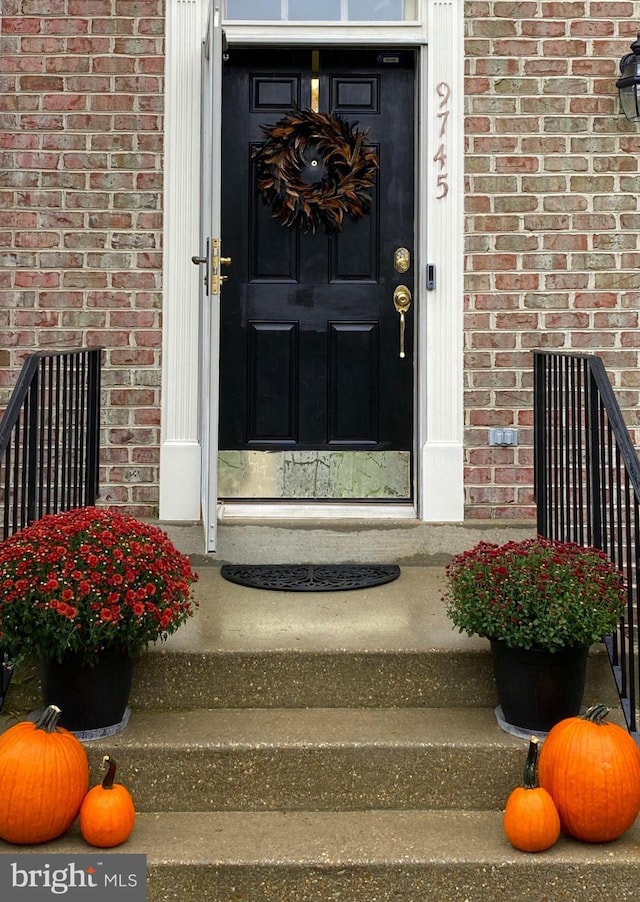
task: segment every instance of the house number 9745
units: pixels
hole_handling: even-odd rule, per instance
[[[449,102],[451,95],[451,88],[447,82],[439,82],[435,89],[439,99],[437,116],[438,122],[438,137],[439,143],[437,151],[433,158],[438,165],[436,181],[436,199],[442,199],[448,194],[449,186],[447,164],[447,129],[449,114]]]

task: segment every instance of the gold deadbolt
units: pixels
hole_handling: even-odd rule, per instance
[[[411,258],[410,251],[404,247],[398,247],[394,253],[394,267],[397,272],[402,274],[408,271],[411,265]]]

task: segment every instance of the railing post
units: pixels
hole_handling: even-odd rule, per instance
[[[87,425],[86,462],[85,487],[86,493],[85,504],[94,505],[99,493],[99,465],[100,433],[101,349],[97,348],[88,352],[88,402]]]
[[[539,535],[546,536],[548,527],[548,509],[547,504],[548,476],[546,463],[548,438],[547,427],[547,359],[543,352],[534,352],[534,496],[536,504],[537,530]]]
[[[23,526],[28,524],[36,519],[37,462],[38,458],[38,422],[39,404],[40,366],[35,371],[29,390],[29,399],[28,414],[25,424],[25,442],[26,446],[23,461],[26,471],[23,475],[23,484],[26,497]]]
[[[585,406],[585,424],[588,453],[588,462],[587,475],[590,491],[591,503],[589,513],[589,526],[590,544],[604,551],[603,521],[602,515],[604,502],[601,474],[603,459],[602,437],[599,420],[600,407],[598,394],[592,369],[587,365],[585,385],[587,390],[587,402]]]

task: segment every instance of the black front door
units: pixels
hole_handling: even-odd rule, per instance
[[[221,296],[220,455],[231,454],[231,469],[261,470],[263,457],[279,455],[285,463],[296,459],[331,467],[335,457],[354,473],[362,459],[375,470],[380,460],[402,454],[401,465],[410,475],[413,443],[413,304],[405,314],[403,328],[393,295],[401,284],[413,294],[414,150],[414,61],[412,51],[390,52],[377,49],[322,49],[314,58],[311,49],[231,50],[223,68],[222,256],[231,258]],[[309,108],[313,77],[319,77],[319,112],[338,114],[361,130],[368,129],[367,144],[377,153],[379,164],[369,213],[355,221],[346,216],[342,230],[328,234],[322,227],[314,233],[280,223],[258,193],[254,153],[264,139],[263,127],[272,125],[296,108]],[[270,478],[257,490],[229,487],[229,481],[221,477],[221,496],[334,498],[318,485],[317,473],[311,486],[294,479],[289,488],[275,488]],[[402,490],[393,479],[367,485],[336,495],[363,498],[409,498],[411,475]],[[399,260],[409,261],[405,272]]]

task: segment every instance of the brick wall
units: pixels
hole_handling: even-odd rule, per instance
[[[468,517],[532,518],[532,348],[547,348],[599,353],[604,359],[630,427],[640,426],[639,386],[640,216],[638,212],[640,129],[621,115],[616,87],[619,61],[640,28],[640,2],[617,2],[513,2],[466,1],[466,215],[466,496]],[[521,443],[517,449],[487,447],[487,433],[490,426],[517,426]]]
[[[4,404],[27,350],[104,345],[102,501],[125,504],[135,514],[151,513],[157,502],[158,488],[162,198],[163,0],[2,0],[0,63],[0,255],[0,400]]]
[[[466,488],[468,517],[525,518],[532,517],[531,349],[541,347],[595,351],[603,355],[631,426],[640,428],[638,311],[640,297],[639,126],[627,123],[619,110],[616,88],[617,64],[640,26],[640,2],[562,2],[466,0],[467,181],[466,316]],[[22,359],[30,348],[105,346],[102,497],[141,515],[153,513],[157,500],[160,397],[161,296],[163,0],[2,0],[0,71],[0,253],[0,403],[5,402]],[[518,426],[521,443],[517,449],[487,447],[490,426]]]

